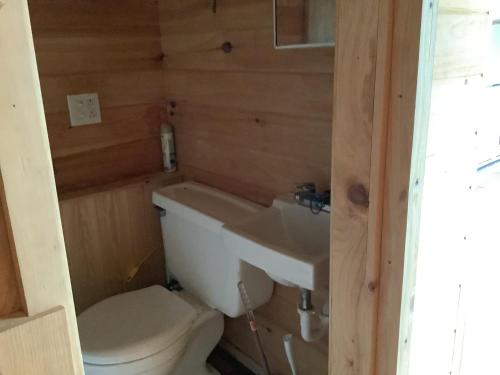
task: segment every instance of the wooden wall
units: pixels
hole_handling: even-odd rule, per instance
[[[169,103],[169,119],[175,127],[180,170],[188,176],[263,203],[269,203],[275,194],[292,191],[298,182],[314,181],[323,186],[329,186],[331,141],[333,48],[276,51],[273,47],[273,29],[272,0],[251,0],[219,1],[216,13],[212,12],[211,2],[200,0],[161,0],[160,5],[160,16],[164,62],[164,94]],[[226,41],[232,44],[232,52],[226,54],[221,47]]]
[[[62,192],[161,170],[161,151],[159,143],[159,134],[161,95],[160,73],[163,56],[161,51],[158,18],[158,5],[157,0],[89,1],[42,0],[28,0],[47,123],[58,191]],[[66,95],[97,92],[100,100],[103,122],[98,125],[70,128]]]
[[[271,0],[244,0],[218,1],[216,13],[212,13],[212,3],[204,0],[160,0],[160,17],[164,63],[164,95],[168,102],[168,119],[175,127],[179,166],[180,170],[186,177],[220,188],[263,204],[269,204],[276,194],[292,192],[298,182],[313,181],[323,187],[330,187],[331,134],[334,48],[322,48],[276,51],[273,47],[273,13]],[[309,345],[300,340],[297,311],[297,289],[277,286],[272,302],[258,311],[259,322],[265,327],[265,340],[274,370],[284,374],[289,372],[281,342],[281,334],[293,332],[298,338],[298,367],[306,373],[327,374],[327,340]],[[231,320],[227,318],[225,339],[249,355],[258,358],[254,350],[254,344],[244,319]],[[226,54],[221,47],[226,42],[231,43],[232,51]]]
[[[294,190],[296,183],[313,180],[325,189],[330,184],[333,48],[275,51],[273,45],[272,0],[247,0],[218,1],[217,12],[212,14],[211,2],[202,0],[149,0],[101,1],[29,0],[30,10],[55,173],[61,200],[61,212],[77,312],[109,295],[151,283],[147,278],[133,286],[124,281],[131,267],[157,247],[159,231],[135,220],[142,217],[150,224],[146,186],[138,185],[72,194],[79,190],[161,170],[161,159],[158,133],[163,101],[168,101],[167,118],[175,127],[180,172],[190,179],[194,179],[264,204],[269,204],[275,195]],[[277,287],[273,301],[258,313],[269,337],[267,341],[274,366],[283,373],[289,371],[281,345],[281,334],[287,332],[299,333],[295,289]],[[65,95],[96,91],[100,96],[103,124],[70,129]],[[312,366],[318,374],[327,373],[327,340],[314,344],[299,343],[303,357],[298,366]],[[245,320],[228,321],[226,338],[246,352],[254,348]],[[232,53],[224,53],[221,47],[224,42],[231,42]],[[163,266],[161,256],[154,263]]]
[[[180,176],[161,174],[146,176],[86,191],[61,196],[60,207],[76,311],[80,313],[86,308],[112,295],[156,284],[164,285],[165,281],[165,264],[159,216],[151,201],[152,191],[162,186],[181,181]],[[137,265],[141,267],[130,281],[131,273]]]

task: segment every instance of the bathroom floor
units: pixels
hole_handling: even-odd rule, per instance
[[[209,357],[208,362],[222,374],[220,375],[255,375],[255,374],[235,359],[228,353],[220,347],[216,347]]]

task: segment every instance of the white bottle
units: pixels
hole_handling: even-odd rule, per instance
[[[169,173],[176,171],[176,160],[175,147],[173,126],[166,124],[161,124],[161,139],[163,158],[164,170]]]

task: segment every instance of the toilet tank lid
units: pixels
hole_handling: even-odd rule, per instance
[[[206,217],[222,225],[226,223],[231,223],[238,222],[245,219],[250,215],[258,212],[264,208],[264,207],[250,201],[202,184],[194,182],[186,182],[178,184],[171,185],[158,190],[153,193],[153,204],[164,209],[184,216],[188,215],[192,217],[194,212],[200,216]]]
[[[78,325],[84,363],[99,365],[107,365],[124,363],[139,360],[166,349],[180,338],[189,333],[196,316],[196,310],[188,303],[173,293],[158,285],[143,289],[114,296],[104,300],[89,308],[78,316]]]

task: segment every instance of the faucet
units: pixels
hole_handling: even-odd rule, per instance
[[[319,214],[321,211],[329,213],[331,209],[330,204],[330,192],[329,190],[322,192],[317,192],[315,183],[307,182],[297,186],[298,191],[294,192],[294,197],[298,204],[307,207],[309,207],[314,214]]]

